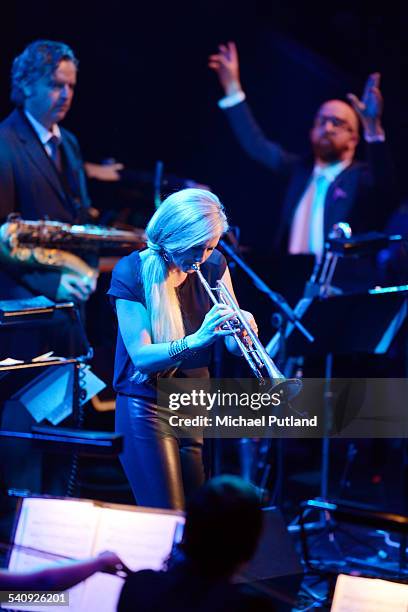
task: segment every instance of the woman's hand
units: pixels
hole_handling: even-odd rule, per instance
[[[196,332],[188,336],[188,347],[193,350],[203,348],[212,344],[218,337],[223,336],[230,335],[233,330],[221,328],[222,324],[235,316],[231,308],[221,303],[213,306],[209,312],[207,313],[201,326]]]
[[[254,317],[249,311],[246,311],[241,309],[241,311],[245,317],[246,320],[249,324],[254,333],[258,336],[258,327]]]
[[[234,337],[226,337],[225,340],[225,344],[228,351],[233,354],[237,356],[241,356],[241,350],[238,345]],[[246,320],[255,334],[258,335],[258,328],[255,320],[252,313],[241,309],[241,311]],[[248,336],[248,335],[244,328],[241,333],[241,336]]]

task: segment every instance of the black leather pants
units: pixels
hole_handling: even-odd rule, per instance
[[[168,410],[160,408],[153,402],[147,399],[131,397],[119,394],[116,401],[115,431],[124,435],[124,449],[120,457],[122,465],[132,488],[137,504],[143,506],[183,510],[185,499],[204,482],[204,472],[202,458],[203,438],[179,438],[168,424]]]

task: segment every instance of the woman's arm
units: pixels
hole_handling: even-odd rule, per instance
[[[116,308],[120,331],[127,350],[136,368],[140,373],[145,374],[156,372],[179,365],[182,361],[176,361],[169,356],[170,343],[152,343],[150,322],[146,308],[141,303],[123,299],[116,299]],[[224,305],[215,305],[207,314],[201,326],[197,332],[186,336],[188,348],[192,350],[199,350],[211,344],[220,336],[230,334],[229,330],[222,330],[218,327],[229,318],[231,318],[231,310]]]
[[[176,362],[169,357],[169,349],[170,343],[158,343],[152,344],[150,323],[147,310],[141,303],[123,299],[116,299],[116,309],[120,331],[127,351],[133,363],[138,371],[144,374],[165,370],[170,367],[179,365],[180,362]]]

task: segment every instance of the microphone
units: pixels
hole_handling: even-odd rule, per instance
[[[161,204],[161,186],[162,182],[163,170],[164,165],[162,161],[159,160],[156,162],[155,171],[153,184],[154,188],[154,205],[157,210]]]

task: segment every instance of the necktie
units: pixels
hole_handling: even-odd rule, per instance
[[[316,184],[314,178],[312,178],[295,212],[291,227],[289,246],[289,252],[292,254],[303,254],[310,253],[309,247],[310,229],[311,214],[316,188]]]
[[[325,194],[328,188],[329,182],[325,175],[320,172],[315,172],[296,210],[291,229],[289,245],[289,252],[293,254],[320,253],[323,245],[323,227]]]
[[[59,173],[61,173],[62,169],[61,153],[60,148],[60,140],[56,136],[52,136],[49,140],[48,143],[51,155],[50,156],[56,167]]]
[[[315,192],[311,209],[311,220],[309,230],[309,251],[316,254],[319,259],[322,254],[324,243],[324,217],[325,201],[327,192],[330,182],[324,173],[317,173],[315,177]]]

